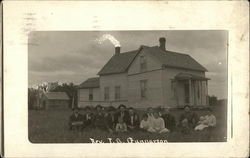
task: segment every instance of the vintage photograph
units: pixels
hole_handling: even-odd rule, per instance
[[[30,142],[35,143],[153,143],[190,142],[227,142],[227,136],[227,111],[228,77],[227,73],[228,67],[227,59],[228,39],[228,31],[220,30],[156,30],[114,31],[33,31],[29,33],[28,41],[28,137]]]

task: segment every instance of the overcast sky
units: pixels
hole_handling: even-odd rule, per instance
[[[75,84],[79,84],[90,77],[95,77],[97,73],[110,58],[114,53],[114,46],[108,40],[100,44],[94,40],[107,33],[115,37],[121,43],[121,52],[124,52],[137,49],[142,45],[152,46],[159,45],[158,41],[159,37],[166,37],[166,49],[169,50],[189,54],[201,64],[208,69],[206,76],[212,79],[208,81],[209,89],[209,95],[215,95],[219,98],[226,98],[227,94],[227,32],[225,31],[101,31],[42,31],[32,32],[29,36],[29,46],[28,51],[29,61],[28,66],[29,72],[29,86],[35,85],[44,82],[53,82],[57,81],[62,82],[72,82]]]

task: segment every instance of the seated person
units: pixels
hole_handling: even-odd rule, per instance
[[[163,133],[169,132],[169,131],[166,127],[165,129],[165,124],[163,118],[159,117],[159,113],[158,112],[154,112],[153,127],[150,127],[148,131],[150,132]]]
[[[116,132],[126,132],[127,130],[127,126],[125,122],[124,122],[122,117],[119,117],[118,119],[118,123],[116,125]]]
[[[73,114],[70,116],[69,121],[69,129],[72,130],[82,130],[84,122],[83,115],[82,116],[79,112],[79,108],[78,107],[74,107],[76,108],[73,108]]]
[[[212,110],[210,107],[208,110],[208,113],[205,117],[206,121],[207,119],[207,124],[209,128],[215,128],[216,126],[216,117],[212,114]]]
[[[108,113],[106,117],[105,116],[107,127],[110,133],[111,132],[112,133],[115,128],[116,123],[115,120],[115,115],[114,117],[116,109],[112,106],[111,106],[107,109]]]
[[[145,114],[144,113],[143,118],[140,123],[140,129],[144,131],[149,131],[147,130],[151,127],[150,126],[148,119],[148,116],[149,115]]]
[[[127,126],[129,130],[134,130],[139,128],[139,124],[140,124],[139,120],[139,116],[137,115],[132,107],[130,107],[128,111],[129,112],[128,123],[127,121]]]
[[[175,120],[174,115],[173,117],[170,113],[170,109],[168,108],[167,108],[163,111],[166,112],[162,115],[162,119],[163,118],[165,123],[165,127],[170,130],[171,133],[175,128],[176,124],[175,125]]]
[[[107,128],[104,115],[103,109],[101,105],[97,105],[96,108],[96,112],[94,116],[94,127],[101,130],[106,130],[106,126]]]
[[[150,125],[151,128],[153,125],[154,113],[153,115],[154,111],[152,107],[150,107],[147,109],[148,121]]]
[[[204,128],[208,127],[207,123],[208,125],[208,122],[204,116],[201,116],[197,124],[197,125],[194,130],[199,131],[203,130]]]
[[[188,124],[188,120],[189,119],[185,118],[181,121],[180,128],[180,132],[185,135],[189,134],[191,130]]]
[[[196,113],[191,111],[191,109],[189,105],[185,105],[187,106],[184,106],[184,111],[181,115],[180,117],[179,124],[180,128],[182,128],[181,125],[182,127],[182,122],[183,120],[187,120],[187,124],[188,128],[193,129],[194,129],[194,128],[196,125],[198,121],[198,117]],[[185,128],[187,128],[186,126]]]
[[[121,117],[122,117],[123,120],[127,125],[128,121],[129,115],[126,109],[126,106],[122,104],[120,106],[119,104],[118,110],[115,115],[115,120],[117,124],[118,122],[118,118]]]
[[[93,121],[94,117],[92,111],[91,113],[91,108],[87,106],[85,109],[84,122],[85,127],[92,127],[93,125],[93,123],[94,119]]]

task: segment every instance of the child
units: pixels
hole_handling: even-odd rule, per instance
[[[150,132],[163,133],[169,132],[169,130],[165,128],[165,124],[163,118],[162,119],[159,115],[159,112],[154,112],[153,127],[150,129],[149,130]]]
[[[180,128],[181,126],[180,131],[183,135],[186,135],[190,133],[191,131],[188,125],[188,119],[186,118],[182,120],[181,123],[181,124]]]
[[[148,120],[148,116],[149,115],[145,114],[144,113],[143,118],[140,123],[140,129],[144,130],[142,131],[147,131],[149,129],[150,125]]]
[[[205,128],[209,126],[207,124],[208,122],[205,117],[201,116],[199,120],[198,124],[195,128],[194,130],[199,131],[203,130]]]
[[[116,125],[116,132],[126,132],[127,130],[127,126],[125,122],[123,121],[122,117],[119,117],[118,119],[118,123]]]

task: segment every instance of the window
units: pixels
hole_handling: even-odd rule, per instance
[[[144,56],[140,56],[140,70],[141,72],[145,72],[147,69],[146,57]]]
[[[92,101],[93,99],[93,89],[91,87],[89,90],[89,101]]]
[[[142,99],[147,98],[146,91],[147,93],[147,80],[141,80],[140,82],[141,96]]]
[[[171,83],[171,94],[172,98],[175,98],[176,96],[176,81],[172,80]]]
[[[120,93],[121,89],[120,86],[115,86],[115,100],[120,100]]]
[[[109,87],[105,87],[104,90],[104,100],[109,100]]]

